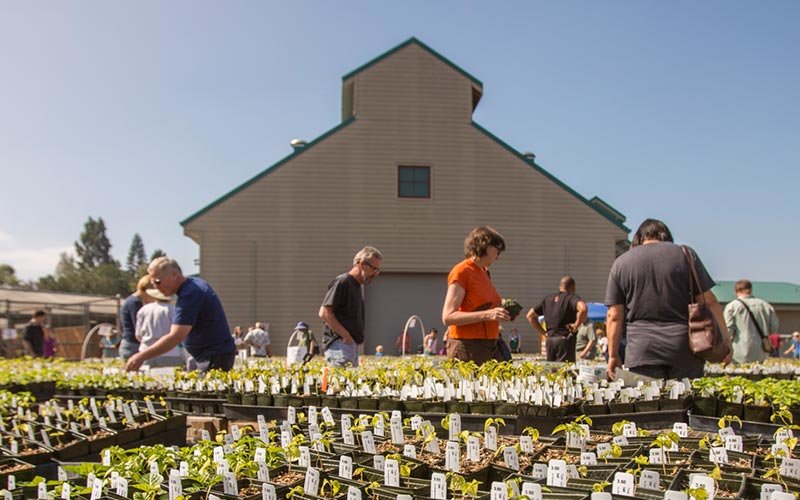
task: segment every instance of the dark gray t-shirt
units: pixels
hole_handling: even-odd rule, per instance
[[[652,365],[673,365],[678,363],[699,364],[703,363],[690,352],[688,345],[688,305],[690,301],[690,268],[680,246],[669,242],[659,242],[635,247],[616,259],[610,271],[605,298],[606,306],[624,304],[627,330],[626,365],[630,367]],[[699,295],[716,285],[699,258],[692,249],[687,247],[690,253],[694,255],[701,289],[692,292]]]
[[[323,307],[331,307],[336,318],[348,331],[356,344],[362,344],[364,340],[365,317],[364,312],[364,302],[360,284],[348,272],[338,276],[330,283],[322,303]],[[323,342],[325,349],[332,342],[340,337],[325,323],[323,329]]]

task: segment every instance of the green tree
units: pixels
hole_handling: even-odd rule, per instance
[[[166,256],[166,254],[161,248],[154,250],[150,258],[150,262],[151,261],[159,257]]]
[[[127,258],[127,269],[133,276],[139,276],[143,267],[146,267],[147,263],[147,258],[143,241],[139,233],[135,233],[131,242],[131,243]]]
[[[19,286],[20,283],[16,275],[16,272],[13,266],[6,264],[0,264],[0,285],[15,286]]]
[[[90,217],[84,225],[84,230],[80,235],[79,241],[75,241],[75,248],[78,261],[78,266],[82,269],[91,269],[97,266],[107,264],[117,264],[115,260],[111,257],[110,251],[112,246],[106,234],[106,226],[101,216],[96,220]]]

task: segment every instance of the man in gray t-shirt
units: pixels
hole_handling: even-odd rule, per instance
[[[688,344],[688,306],[695,296],[703,294],[720,323],[722,319],[722,310],[710,290],[715,284],[692,248],[686,248],[695,257],[700,289],[690,290],[690,267],[680,245],[674,244],[668,230],[660,221],[646,220],[637,232],[634,243],[638,243],[615,261],[609,274],[605,302],[609,307],[609,372],[620,363],[615,351],[620,338],[623,324],[627,329],[627,344],[625,352],[625,365],[633,371],[648,376],[667,378],[697,377],[703,374],[703,361],[692,354]],[[666,241],[646,234],[666,235]],[[639,234],[644,228],[645,236]]]

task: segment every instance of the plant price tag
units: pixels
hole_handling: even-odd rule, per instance
[[[256,461],[258,468],[257,477],[259,481],[270,481],[269,471],[268,467],[265,461]]]
[[[304,482],[304,494],[315,496],[318,494],[320,481],[320,474],[318,470],[313,467],[308,467]]]
[[[405,442],[402,431],[402,420],[393,418],[390,421],[390,426],[391,438],[392,444],[402,444]]]
[[[318,412],[316,406],[309,406],[307,411],[308,413],[308,420],[310,424],[318,425]]]
[[[722,447],[712,447],[710,450],[710,457],[712,461],[716,464],[728,464],[728,457],[726,448]]]
[[[597,465],[597,457],[594,452],[582,452],[580,459],[580,464],[588,466],[591,465]]]
[[[231,436],[233,441],[238,441],[241,437],[241,435],[239,427],[237,424],[232,424],[231,427]],[[232,443],[227,443],[230,444],[234,444]]]
[[[181,479],[179,471],[173,469],[170,471],[168,483],[169,493],[169,500],[175,500],[182,495],[182,486]]]
[[[692,489],[701,488],[705,489],[708,495],[708,498],[714,498],[716,491],[715,483],[714,479],[704,474],[694,474],[690,476],[690,488]]]
[[[339,461],[338,475],[346,479],[351,480],[353,470],[352,459],[350,456],[342,455]]]
[[[541,485],[537,483],[529,482],[524,482],[522,486],[522,495],[527,496],[531,500],[542,500],[542,492]]]
[[[361,490],[357,487],[353,486],[349,486],[348,489],[347,496],[347,500],[362,500]]]
[[[15,475],[11,474],[7,476],[7,489],[10,491],[14,491],[16,488],[16,482]]]
[[[116,494],[124,497],[128,497],[128,480],[122,477],[118,477],[116,484]]]
[[[133,422],[134,420],[134,416],[132,411],[129,405],[125,404],[123,406],[123,412],[125,416],[126,421],[129,422]]]
[[[293,406],[289,406],[287,409],[287,421],[291,424],[295,424],[296,422],[296,410]]]
[[[377,414],[374,418],[374,422],[373,431],[376,436],[385,437],[385,423],[383,415]]]
[[[649,462],[652,464],[664,464],[663,455],[663,450],[660,448],[651,448],[649,451]]]
[[[102,465],[106,467],[110,467],[111,465],[111,454],[110,449],[104,449],[102,453]]]
[[[800,459],[784,458],[780,466],[780,475],[788,477],[795,479],[800,479]]]
[[[522,453],[529,454],[533,454],[534,452],[533,440],[532,440],[531,436],[524,435],[526,436],[520,436],[519,440],[520,446]]]
[[[225,494],[234,496],[238,495],[238,487],[235,475],[231,472],[228,472],[223,475],[223,490]],[[169,479],[172,480],[172,475]]]
[[[43,481],[38,484],[37,489],[37,499],[42,500],[48,500],[47,490],[47,486],[45,481]],[[91,500],[99,500],[101,495],[95,495],[94,487],[91,496]]]
[[[612,488],[612,494],[618,495],[633,496],[635,487],[634,478],[633,474],[629,473],[618,472],[615,473]]]
[[[46,446],[51,447],[51,443],[50,438],[46,431],[43,428],[40,432],[42,439],[43,442]]]
[[[636,437],[637,435],[637,431],[636,424],[632,422],[630,422],[623,425],[623,436],[627,438],[628,437]]]
[[[780,444],[791,437],[791,434],[789,430],[785,429],[781,429],[777,431],[776,432],[774,436],[775,440],[775,442]]]
[[[404,445],[403,456],[414,459],[416,459],[416,450],[414,445],[406,444],[408,445]]]
[[[492,482],[490,500],[508,500],[508,495],[507,488],[505,483],[501,481]]]
[[[598,443],[596,446],[596,456],[602,458],[611,454],[612,449],[610,443]]]
[[[108,406],[107,408],[106,406],[106,412],[111,423],[117,423],[117,421],[115,413],[112,407]],[[97,416],[95,417],[99,419],[99,415],[95,415]]]
[[[352,420],[351,416],[347,414],[342,414],[341,417],[340,421],[341,429],[342,433],[349,431],[352,427]]]
[[[684,438],[688,437],[688,425],[685,423],[679,422],[675,422],[673,425],[673,430],[679,437]]]
[[[384,484],[387,486],[400,487],[399,478],[399,464],[397,460],[386,458],[384,464]]]
[[[533,468],[532,477],[537,480],[546,479],[548,476],[549,468],[546,464],[538,463],[534,463]]]
[[[288,448],[290,444],[292,439],[291,435],[291,431],[283,430],[282,430],[280,436],[281,434],[281,447],[284,448]]]
[[[147,412],[151,414],[155,414],[156,412],[155,408],[151,399],[146,399],[145,402],[147,410]]]
[[[436,472],[431,475],[431,481],[430,498],[436,500],[447,500],[447,491],[446,476],[442,473]]]
[[[370,454],[375,454],[376,452],[375,444],[373,435],[371,431],[368,430],[361,433],[361,437],[364,451]]]
[[[223,459],[224,461],[224,451],[222,447],[220,446],[215,446],[213,449],[213,462],[218,464],[222,462]],[[157,469],[155,473],[158,473]]]
[[[649,470],[642,470],[640,474],[639,481],[639,487],[644,489],[653,490],[659,490],[660,482],[660,476],[657,471]]]
[[[565,461],[553,459],[548,462],[547,473],[547,486],[563,487],[567,487],[567,466]]]
[[[310,449],[306,446],[299,446],[299,460],[298,464],[302,467],[310,467]]]
[[[494,426],[489,426],[486,430],[484,437],[485,442],[484,444],[485,448],[493,451],[497,451],[497,428]]]
[[[741,436],[727,436],[725,439],[725,449],[736,452],[743,452],[743,442]]]
[[[620,446],[626,446],[629,444],[626,436],[622,435],[618,436],[614,436],[612,442]]]
[[[667,490],[664,495],[664,500],[688,500],[688,497],[686,493],[679,491],[671,490]]]
[[[355,440],[353,432],[349,430],[347,430],[342,432],[343,442],[347,445],[353,446],[355,444]]]
[[[794,500],[795,498],[794,494],[790,493],[780,492],[774,492],[770,494],[770,500]]]
[[[726,436],[730,436],[735,435],[735,433],[732,427],[724,427],[718,431],[719,436],[723,438],[723,440]]]
[[[611,493],[603,492],[592,492],[591,497],[590,495],[590,500],[612,500],[613,498]]]
[[[781,484],[765,483],[761,485],[760,494],[760,500],[770,500],[772,492],[783,492],[783,488]]]
[[[255,451],[254,456],[254,461],[257,462],[265,462],[266,460],[266,449],[262,447],[258,447]]]
[[[322,416],[324,421],[330,425],[334,425],[335,421],[331,411],[329,407],[325,406],[321,411]]]
[[[448,441],[446,446],[445,459],[445,469],[449,471],[456,472],[460,472],[460,452],[459,445],[458,441]]]
[[[209,430],[203,429],[201,431],[201,440],[206,441],[210,441],[211,438]]]
[[[457,440],[458,436],[461,431],[461,420],[460,415],[456,414],[450,414],[449,417],[449,440]]]
[[[506,466],[518,472],[520,468],[519,458],[515,447],[511,446],[506,446],[503,451],[503,455]]]
[[[411,428],[412,430],[416,430],[422,425],[423,421],[422,417],[418,415],[416,415],[411,418]],[[393,418],[392,419],[400,417],[401,418],[399,415],[395,415],[394,411],[391,418]]]
[[[467,439],[466,451],[467,453],[467,460],[474,462],[480,462],[480,442],[478,437],[474,436],[469,436]]]
[[[373,458],[373,468],[379,470],[383,470],[384,468],[385,461],[385,457],[382,455],[374,455]]]

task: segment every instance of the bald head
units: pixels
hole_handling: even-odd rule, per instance
[[[575,280],[569,275],[564,275],[560,280],[559,286],[559,290],[566,292],[574,292],[576,288]]]

